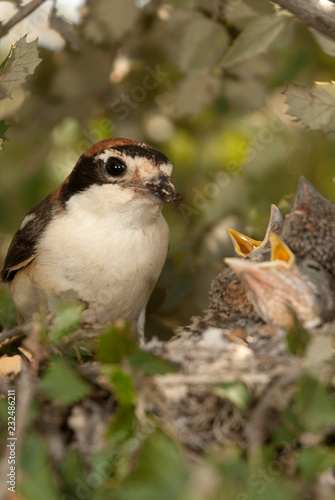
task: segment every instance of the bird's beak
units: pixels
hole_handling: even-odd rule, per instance
[[[228,234],[231,238],[234,248],[236,254],[242,257],[244,257],[252,252],[252,251],[260,246],[262,242],[253,239],[235,230],[231,229],[227,229]]]
[[[271,231],[269,236],[271,247],[271,261],[280,266],[284,264],[287,268],[292,269],[295,267],[296,261],[295,255],[279,236],[272,232]],[[267,265],[266,263],[263,264]]]
[[[137,192],[144,194],[158,202],[163,203],[167,203],[174,202],[177,204],[182,203],[183,197],[180,193],[176,193],[175,187],[168,177],[161,173],[160,175],[147,181],[140,186],[133,186]]]
[[[229,258],[224,259],[225,261],[242,280],[247,284],[248,288],[257,296],[261,296],[268,297],[276,288],[283,291],[282,296],[290,297],[290,283],[294,280],[296,275],[300,275],[297,267],[295,255],[287,246],[276,234],[271,232],[269,236],[271,247],[271,260],[263,262],[255,262],[247,259]]]

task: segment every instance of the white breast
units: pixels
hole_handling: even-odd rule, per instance
[[[123,317],[135,320],[143,311],[164,264],[168,248],[169,234],[168,226],[161,212],[161,205],[144,198],[134,198],[125,192],[115,192],[115,186],[97,186],[70,199],[65,214],[51,221],[40,242],[34,264],[25,276],[18,274],[16,279],[21,280],[21,287],[28,279],[27,285],[35,287],[35,295],[39,297],[72,289],[84,300],[89,302],[89,308],[86,314],[86,320],[103,322]]]

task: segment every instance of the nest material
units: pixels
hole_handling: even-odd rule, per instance
[[[191,326],[179,330],[175,336],[167,343],[152,341],[147,348],[178,366],[178,372],[162,376],[138,379],[138,389],[146,407],[155,412],[168,430],[173,431],[177,438],[189,448],[198,452],[216,444],[237,444],[247,451],[265,442],[268,435],[278,425],[279,413],[287,407],[295,394],[297,382],[308,365],[308,360],[291,354],[288,350],[284,331],[258,321],[243,319],[232,321],[210,311],[202,318],[193,318]],[[222,384],[239,381],[248,387],[252,401],[251,408],[242,412],[229,398],[218,395],[216,389]],[[329,325],[315,334],[325,334],[335,342],[335,327]]]

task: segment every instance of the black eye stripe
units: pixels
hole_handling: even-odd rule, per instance
[[[109,157],[104,163],[104,164],[107,174],[113,177],[119,177],[124,176],[127,170],[127,166],[124,161],[116,157]]]
[[[166,164],[170,163],[169,159],[162,153],[154,148],[150,146],[142,144],[144,145],[125,145],[113,146],[113,150],[117,151],[130,157],[134,158],[138,156],[146,159],[152,162],[158,166],[162,164]]]

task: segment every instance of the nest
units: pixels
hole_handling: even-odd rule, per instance
[[[288,351],[285,331],[265,324],[261,321],[243,320],[227,321],[223,328],[217,325],[223,322],[219,315],[209,311],[204,318],[193,318],[191,326],[179,330],[171,340],[164,344],[154,340],[149,343],[147,348],[178,366],[178,372],[161,376],[138,378],[138,390],[146,408],[155,412],[167,430],[172,431],[183,444],[193,451],[200,452],[218,444],[230,445],[237,444],[244,450],[249,451],[266,442],[268,436],[277,426],[280,412],[288,407],[295,393],[297,381],[306,370],[311,368],[312,358],[295,356]],[[251,403],[249,408],[243,411],[228,397],[221,394],[220,386],[238,381],[245,385],[249,392]],[[335,335],[335,327],[330,324],[315,332],[316,336],[324,339],[326,343],[334,343]],[[324,371],[324,377],[329,376],[328,356],[326,360],[315,360],[318,371]]]

